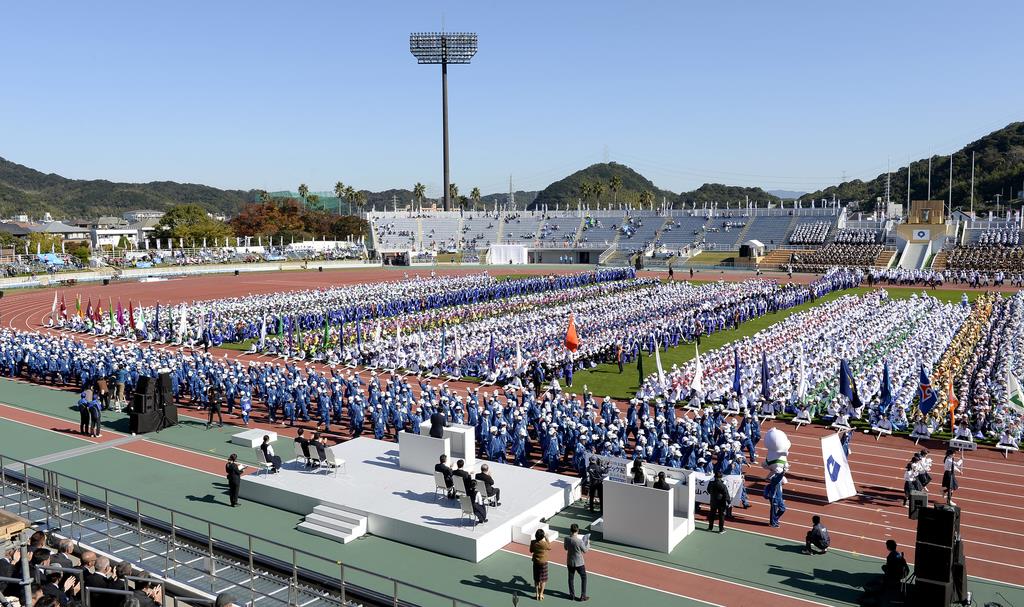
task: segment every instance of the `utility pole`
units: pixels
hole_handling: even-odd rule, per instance
[[[907,180],[907,194],[906,203],[907,207],[904,212],[909,212],[910,205],[911,199],[911,166],[912,162],[908,157]]]
[[[947,218],[952,212],[952,202],[953,180],[953,153],[951,153],[950,158],[949,181],[948,204],[949,208],[947,214]]]
[[[971,182],[970,193],[970,210],[973,216],[974,210],[974,198],[975,176],[975,153],[973,150],[972,153]]]
[[[931,188],[932,166],[932,158],[931,153],[929,157],[928,168],[928,177],[927,194],[927,198],[930,202],[931,198]]]

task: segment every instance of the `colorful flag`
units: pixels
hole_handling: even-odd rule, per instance
[[[136,327],[133,304],[129,299],[128,316],[128,323],[130,328],[135,329]]]
[[[77,295],[76,293],[76,315],[80,318],[82,318],[82,312],[81,297],[79,292]]]
[[[580,343],[574,319],[574,315],[570,314],[564,344],[569,351],[574,352],[578,349]]]
[[[663,367],[661,362],[660,355],[660,348],[656,347],[654,351],[656,367],[658,375],[658,380],[660,385],[665,386],[665,375]]]
[[[62,319],[66,321],[68,317],[67,316],[67,309],[65,301],[65,297],[63,293],[61,294],[60,309],[60,315]]]
[[[769,371],[766,359],[766,354],[762,351],[761,370],[761,391],[762,397],[766,400],[770,400],[769,379]]]
[[[495,371],[495,356],[494,337],[492,332],[490,338],[488,357],[488,366],[491,371]]]
[[[119,326],[124,326],[124,316],[122,304],[119,298],[117,309],[116,319]]]
[[[888,415],[891,406],[894,400],[891,378],[888,362],[884,360],[882,385],[880,390],[879,413],[882,415]]]
[[[931,386],[929,378],[927,377],[923,364],[920,368],[920,379],[919,402],[918,407],[922,414],[928,414],[935,406],[937,399],[935,391]]]
[[[947,400],[950,419],[950,431],[952,432],[955,427],[955,414],[956,410],[959,406],[959,401],[953,388],[952,373],[947,378]]]
[[[329,326],[328,317],[325,313],[323,323],[323,328],[322,349],[326,351],[328,347],[329,337]]]
[[[738,396],[741,394],[741,364],[737,348],[734,350],[734,366],[733,389],[734,393]]]
[[[1008,371],[1008,402],[1009,406],[1020,414],[1024,414],[1024,393],[1023,393],[1019,382],[1015,375],[1012,371]]]
[[[262,320],[260,333],[259,346],[259,350],[263,352],[267,331],[267,327],[266,316],[264,316]]]
[[[86,311],[86,316],[89,320],[93,320],[93,309],[91,301],[91,296],[88,301],[88,303]]]
[[[852,388],[853,377],[847,359],[841,359],[839,375],[839,394],[845,397],[848,402],[852,402],[853,395]]]

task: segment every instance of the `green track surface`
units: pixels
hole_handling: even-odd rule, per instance
[[[620,375],[615,364],[603,364],[593,369],[574,373],[573,388],[581,391],[584,385],[597,397],[610,396],[616,399],[628,399],[634,396],[639,386],[636,361],[632,361]],[[766,315],[745,322],[738,328],[723,331],[701,338],[700,352],[708,352],[734,341],[754,334],[793,315],[807,310],[814,306],[848,294],[864,295],[876,289],[861,287],[840,292],[831,293],[813,302],[808,302],[781,312]],[[683,344],[660,353],[662,364],[666,371],[674,365],[681,365],[694,357],[694,344]],[[961,295],[960,291],[936,290],[927,293],[941,301],[955,303],[960,301]],[[920,288],[886,288],[890,296],[895,299],[908,298],[913,294],[921,294],[924,290]],[[644,376],[657,372],[654,356],[643,355]],[[976,299],[982,292],[973,291],[967,294],[970,300]]]
[[[55,432],[30,426],[6,419],[0,419],[0,455],[25,461],[53,453],[78,448],[89,445],[87,441],[70,436],[65,436]]]

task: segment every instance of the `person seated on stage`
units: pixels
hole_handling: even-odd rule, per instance
[[[500,506],[500,488],[494,487],[494,480],[489,471],[489,465],[484,463],[481,467],[481,471],[475,476],[476,480],[482,483],[484,487],[484,494],[488,497],[493,497],[495,506]]]
[[[478,494],[475,481],[470,474],[464,467],[465,463],[462,458],[457,461],[457,468],[451,475],[457,476],[463,479],[464,484],[467,496],[470,500],[475,514],[479,525],[488,521],[486,511],[486,507],[478,498]]]
[[[269,435],[264,435],[263,440],[259,448],[263,453],[267,463],[271,464],[273,473],[278,473],[282,465],[282,461],[280,457],[276,455],[271,444]]]
[[[635,459],[631,468],[631,484],[646,485],[646,474],[642,464],[642,460],[639,458]]]
[[[311,456],[318,464],[322,464],[327,461],[326,452],[326,444],[322,435],[318,432],[314,432],[310,441]]]
[[[830,545],[830,537],[828,531],[821,522],[820,516],[814,515],[812,518],[812,528],[806,533],[805,547],[804,554],[823,554],[827,552]]]
[[[653,488],[663,490],[671,490],[671,485],[667,481],[665,472],[661,471],[663,472],[658,472],[657,479],[653,484]]]
[[[448,490],[448,498],[453,500],[455,496],[453,476],[453,473],[450,467],[446,464],[447,456],[443,454],[441,454],[439,463],[435,465],[434,471],[439,472],[443,475],[446,486]]]
[[[297,435],[293,442],[299,445],[302,455],[305,459],[305,466],[309,468],[312,464],[312,460],[309,447],[310,447],[310,441],[304,435],[304,430],[300,428],[297,432]]]

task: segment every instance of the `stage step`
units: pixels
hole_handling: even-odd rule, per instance
[[[347,543],[367,533],[367,518],[361,515],[341,509],[318,505],[311,514],[307,515],[304,521],[298,524],[296,528],[301,531],[343,543]]]

